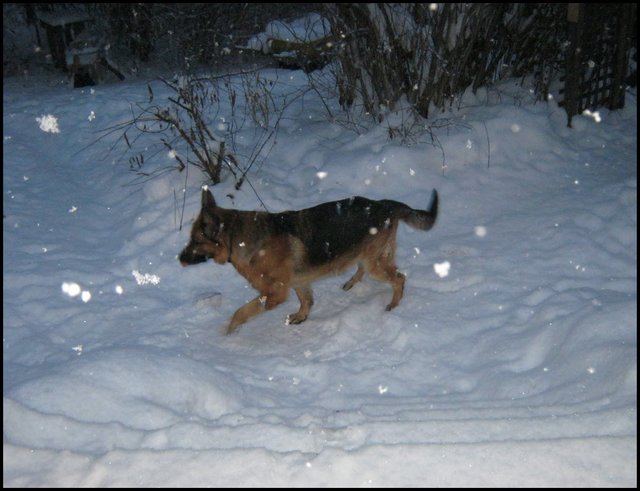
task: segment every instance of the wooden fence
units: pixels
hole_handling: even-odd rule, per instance
[[[614,4],[569,3],[567,9],[568,33],[568,43],[566,55],[566,68],[564,82],[564,89],[560,91],[563,96],[560,105],[564,106],[568,116],[568,126],[571,126],[572,117],[588,109],[592,110],[602,106],[614,110],[624,107],[627,73],[631,43],[631,38],[634,33],[637,11],[636,3]]]

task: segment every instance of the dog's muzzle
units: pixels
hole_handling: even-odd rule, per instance
[[[189,250],[189,246],[183,250],[179,256],[179,261],[183,267],[184,266],[197,264],[208,261],[209,257],[204,255],[198,254],[193,250]]]

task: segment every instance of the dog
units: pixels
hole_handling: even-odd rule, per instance
[[[228,325],[227,334],[232,333],[241,325],[262,312],[273,309],[287,299],[291,288],[295,291],[300,302],[300,309],[287,317],[287,324],[297,324],[306,320],[313,304],[312,281],[328,275],[340,273],[357,264],[357,272],[342,286],[345,291],[350,289],[368,273],[374,278],[390,284],[393,290],[391,302],[385,307],[387,311],[397,307],[403,295],[405,276],[398,271],[394,259],[396,248],[396,233],[400,219],[415,229],[428,230],[434,226],[438,212],[438,193],[433,190],[430,208],[426,210],[414,209],[400,202],[389,200],[372,200],[362,197],[356,197],[324,203],[307,209],[277,213],[228,209],[218,207],[212,194],[207,188],[202,188],[201,210],[192,227],[190,241],[177,258],[183,266],[198,264],[211,259],[220,264],[230,263],[260,293],[257,297],[237,310]]]

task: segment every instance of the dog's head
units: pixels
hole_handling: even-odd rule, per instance
[[[189,243],[182,251],[179,256],[180,263],[184,266],[202,263],[211,258],[220,265],[225,263],[230,259],[228,234],[225,228],[225,224],[221,210],[216,204],[212,194],[208,189],[202,189],[202,197],[201,210],[199,215],[193,224]]]

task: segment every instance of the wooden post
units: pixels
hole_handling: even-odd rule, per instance
[[[584,5],[577,3],[569,3],[567,7],[567,14],[569,45],[567,49],[565,71],[565,99],[564,103],[568,118],[568,122],[567,126],[571,128],[571,121],[573,116],[579,113],[580,109],[580,100],[581,62],[582,58],[581,53],[584,12]]]
[[[628,63],[628,44],[630,28],[630,23],[634,17],[632,17],[634,5],[630,4],[620,4],[618,12],[618,24],[616,44],[616,51],[614,61],[612,77],[612,83],[609,101],[609,109],[614,110],[624,107],[627,69]]]

